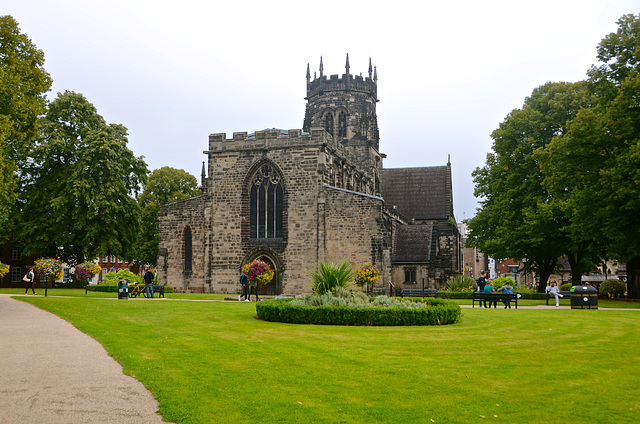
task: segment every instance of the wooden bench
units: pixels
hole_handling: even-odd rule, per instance
[[[571,291],[559,291],[559,294],[562,295],[561,298],[565,298],[569,299],[571,294]],[[548,292],[547,291],[546,301],[546,305],[549,305],[549,299],[551,298],[555,300],[555,296]]]
[[[146,297],[145,283],[140,283],[138,284],[129,284],[129,297],[135,298],[139,295],[145,297]],[[166,284],[162,285],[153,285],[154,297],[165,297],[165,288]]]
[[[401,289],[400,294],[402,298],[407,297],[438,297],[438,289]]]
[[[518,294],[514,293],[512,294],[496,293],[473,292],[473,296],[472,307],[475,307],[476,300],[481,308],[482,306],[482,301],[492,302],[495,309],[497,306],[497,302],[499,301],[504,303],[507,302],[511,303],[512,301],[515,305],[516,310],[517,308],[518,298]],[[489,306],[491,306],[491,302]]]

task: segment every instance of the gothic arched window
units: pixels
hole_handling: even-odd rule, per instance
[[[255,174],[251,180],[250,199],[250,237],[259,239],[270,238],[282,238],[283,216],[283,188],[280,175],[269,165],[263,165]]]
[[[342,138],[346,138],[347,136],[347,116],[345,112],[340,112],[338,120],[338,137]]]
[[[184,234],[184,273],[188,273],[192,272],[192,235],[190,227],[186,227]]]
[[[334,133],[334,118],[332,113],[327,113],[325,117],[325,131],[331,135],[335,134]]]

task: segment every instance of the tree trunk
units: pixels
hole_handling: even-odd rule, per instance
[[[540,278],[539,280],[537,292],[544,293],[545,291],[546,284],[550,276],[554,272],[557,262],[557,258],[548,258],[545,260],[537,263],[538,267],[538,274]]]
[[[628,298],[635,299],[640,299],[640,256],[637,256],[626,262],[627,270],[627,288]]]

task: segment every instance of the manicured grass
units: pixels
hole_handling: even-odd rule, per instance
[[[241,302],[133,301],[91,298],[24,297],[20,298],[61,316],[102,343],[110,354],[124,366],[125,372],[141,380],[160,402],[160,412],[166,420],[178,423],[382,423],[462,423],[488,421],[511,423],[627,423],[640,422],[640,311],[619,311],[548,309],[535,310],[465,309],[460,324],[423,327],[351,327],[295,325],[257,321],[254,304]]]

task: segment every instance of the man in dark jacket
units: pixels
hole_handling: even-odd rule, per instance
[[[147,299],[148,298],[154,298],[153,284],[154,276],[152,272],[148,269],[144,275],[145,289]]]

